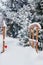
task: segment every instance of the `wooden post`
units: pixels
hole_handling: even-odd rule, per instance
[[[5,50],[5,39],[6,31],[6,27],[5,20],[3,20],[2,32],[3,39],[3,43],[2,52],[1,52],[2,54]]]
[[[36,41],[37,39],[36,46],[36,51],[38,54],[38,27],[36,27]]]
[[[5,44],[5,25],[4,27],[3,25],[2,30],[3,42],[2,52],[1,52],[2,54],[5,50],[5,46],[4,48]]]
[[[33,40],[34,38],[34,29],[32,27],[31,32],[31,36]],[[34,41],[32,41],[32,44],[31,44],[34,49]]]

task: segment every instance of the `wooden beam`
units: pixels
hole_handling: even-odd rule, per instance
[[[38,27],[36,27],[36,41],[37,39],[36,47],[36,51],[38,54]]]
[[[32,39],[34,39],[34,29],[32,27],[31,31],[31,35]],[[33,40],[31,46],[34,48],[34,42]]]
[[[4,45],[5,47],[5,26],[3,26],[2,29],[3,30],[2,33],[3,39],[3,43],[2,52],[1,52],[2,54],[5,50]]]

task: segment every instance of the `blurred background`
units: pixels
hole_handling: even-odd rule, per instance
[[[5,18],[5,21],[7,26],[6,30],[7,28],[7,36],[15,38],[19,38],[20,40],[20,45],[22,45],[26,44],[29,40],[29,32],[27,27],[32,23],[37,22],[41,25],[41,29],[39,31],[39,41],[40,45],[39,45],[42,49],[43,47],[43,0],[0,0],[0,34],[3,32],[1,30],[2,26],[3,18]]]

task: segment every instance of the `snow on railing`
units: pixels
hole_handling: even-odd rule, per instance
[[[3,20],[2,32],[3,39],[3,43],[2,52],[1,52],[2,54],[5,50],[6,47],[7,49],[7,45],[5,45],[5,41],[6,33],[6,27],[5,20]]]
[[[31,46],[34,48],[34,45],[36,45],[36,52],[38,52],[38,37],[39,29],[41,29],[41,25],[40,24],[35,22],[35,23],[30,24],[28,27],[28,28],[30,31],[30,37],[29,41]],[[34,38],[35,35],[36,41]],[[36,32],[34,32],[35,29]],[[37,34],[34,34],[35,33]]]

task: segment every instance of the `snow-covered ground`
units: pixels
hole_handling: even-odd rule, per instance
[[[2,36],[0,34],[0,65],[43,65],[43,51],[38,53],[38,55],[35,50],[36,49],[34,49],[31,47],[23,47],[18,45],[19,41],[18,39],[14,39],[12,38],[6,37],[6,43],[8,47],[5,52],[1,54],[2,46]]]

